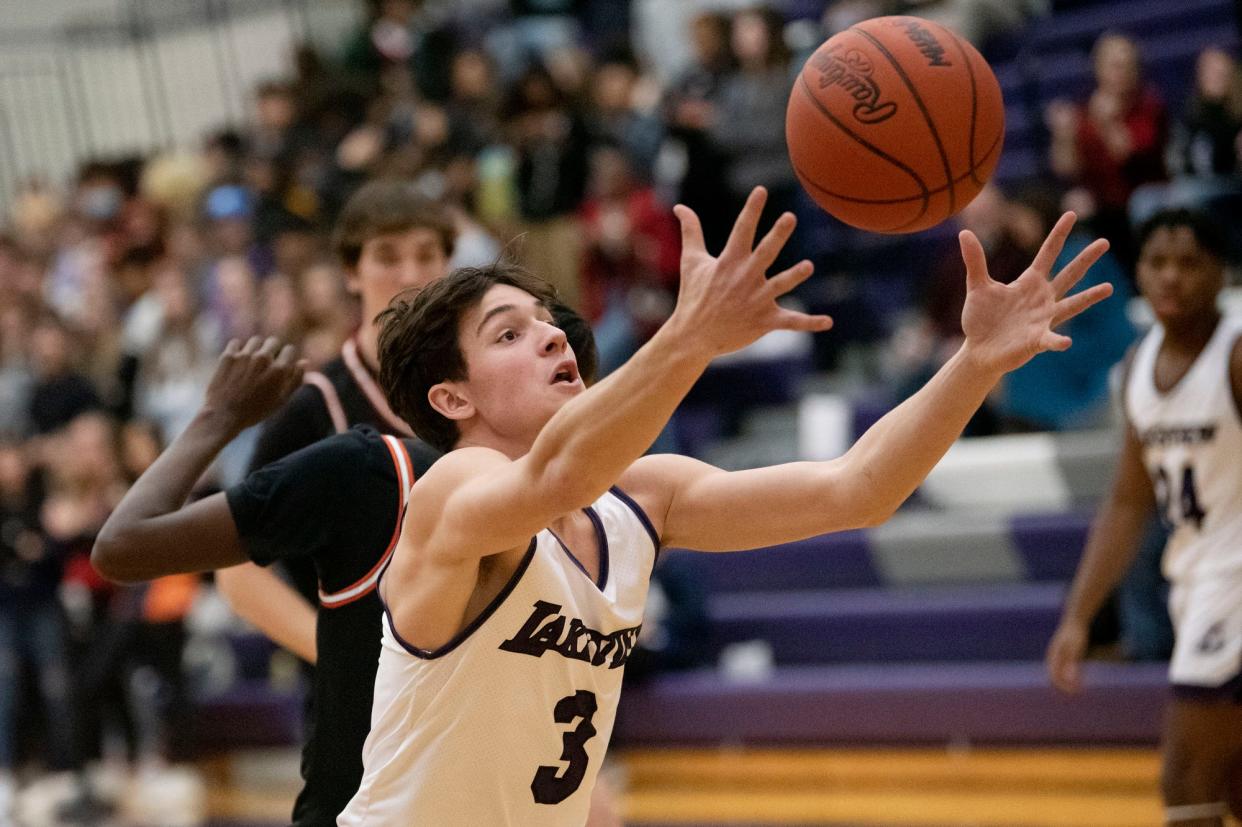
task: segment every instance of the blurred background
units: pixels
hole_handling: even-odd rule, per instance
[[[749,188],[761,183],[801,221],[787,258],[811,257],[818,272],[794,297],[806,308],[835,316],[830,333],[774,335],[712,366],[676,414],[664,446],[731,469],[834,456],[933,373],[959,343],[964,281],[954,233],[966,225],[982,238],[996,279],[1016,278],[1063,207],[1086,217],[1077,241],[1101,233],[1114,245],[1092,277],[1112,282],[1120,296],[1074,323],[1074,357],[1033,363],[1009,376],[910,504],[890,524],[760,552],[718,556],[664,555],[650,607],[645,657],[633,661],[608,769],[630,824],[1158,824],[1156,749],[1171,641],[1157,561],[1163,538],[1155,525],[1133,573],[1096,624],[1088,692],[1069,702],[1049,689],[1040,662],[1119,442],[1112,396],[1116,363],[1151,320],[1133,285],[1133,226],[1166,204],[1203,205],[1228,223],[1242,251],[1242,98],[1237,10],[1230,0],[792,0],[767,3],[673,0],[0,0],[0,824],[273,825],[286,822],[297,782],[303,687],[297,662],[232,616],[207,577],[170,577],[142,587],[114,587],[88,566],[93,537],[122,493],[191,418],[226,340],[267,333],[298,343],[313,366],[332,359],[359,321],[327,238],[341,203],[366,179],[400,176],[450,211],[459,233],[454,265],[486,263],[507,252],[549,279],[595,326],[605,372],[622,363],[664,319],[675,299],[679,242],[671,204],[693,206],[718,245]],[[797,186],[784,149],[784,106],[796,71],[823,39],[865,17],[897,12],[930,16],[969,37],[992,63],[1006,97],[1006,144],[994,182],[956,221],[913,236],[855,232],[819,211]],[[1130,99],[1131,157],[1103,153],[1097,130]],[[219,460],[204,491],[239,480],[254,444],[246,433]]]

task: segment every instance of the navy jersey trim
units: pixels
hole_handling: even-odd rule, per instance
[[[1242,704],[1242,672],[1227,681],[1217,686],[1207,686],[1177,683],[1172,683],[1172,693],[1178,700],[1204,703],[1227,702],[1235,704]]]
[[[647,532],[653,544],[656,562],[658,561],[662,548],[660,539],[650,519],[642,507],[619,487],[614,486],[609,489],[611,493],[632,510]]]
[[[547,529],[565,554],[575,565],[598,589],[602,591],[606,582],[608,571],[608,544],[607,537],[601,519],[591,506],[582,509],[591,521],[596,534],[600,563],[599,581],[593,579],[587,569],[562,540],[551,528]]]
[[[377,588],[376,592],[382,605],[386,619],[393,636],[406,652],[415,657],[425,660],[437,659],[448,654],[461,644],[489,618],[503,603],[510,593],[514,590],[532,561],[537,547],[537,535],[531,539],[526,552],[510,579],[487,606],[474,619],[442,646],[434,650],[425,650],[412,645],[402,637],[398,631],[388,606]]]

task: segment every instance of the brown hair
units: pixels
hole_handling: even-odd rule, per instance
[[[481,302],[487,292],[496,285],[509,285],[525,291],[552,309],[557,302],[554,288],[516,264],[499,262],[485,267],[460,269],[416,292],[407,291],[396,298],[375,320],[380,326],[379,341],[380,385],[393,411],[410,425],[419,438],[440,451],[452,450],[461,436],[458,425],[434,409],[428,398],[429,389],[440,382],[467,379],[467,367],[459,338],[460,320]]]
[[[333,248],[348,269],[356,267],[366,242],[378,236],[394,233],[402,233],[415,228],[426,228],[437,233],[446,257],[452,255],[456,238],[456,231],[450,218],[441,206],[417,193],[408,182],[396,180],[372,181],[358,189],[347,201],[337,219],[333,235]]]

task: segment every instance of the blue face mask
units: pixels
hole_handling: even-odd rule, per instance
[[[84,215],[94,220],[104,221],[114,218],[119,212],[122,201],[122,194],[118,187],[103,185],[89,187],[81,193],[78,200],[80,208]]]

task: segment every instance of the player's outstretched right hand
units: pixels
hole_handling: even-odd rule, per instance
[[[302,382],[306,362],[297,358],[295,346],[281,343],[276,337],[263,338],[255,336],[243,345],[237,338],[230,341],[223,352],[207,389],[203,409],[223,417],[232,428],[239,431],[261,421],[276,411]]]
[[[783,213],[756,247],[754,240],[767,192],[758,186],[751,193],[734,226],[724,249],[715,258],[707,252],[699,218],[691,209],[679,204],[674,210],[681,224],[682,248],[680,267],[680,289],[676,308],[670,323],[678,324],[687,337],[686,344],[704,346],[712,356],[738,350],[771,331],[779,329],[822,331],[832,326],[829,316],[805,314],[781,307],[776,300],[810,277],[814,269],[809,261],[803,261],[769,279],[765,275],[792,234],[796,221],[791,213]]]

